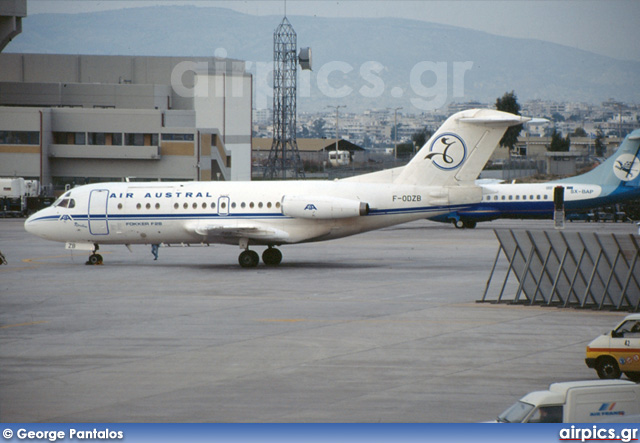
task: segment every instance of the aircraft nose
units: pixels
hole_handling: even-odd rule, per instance
[[[45,237],[43,229],[44,222],[42,220],[42,210],[31,215],[27,218],[24,224],[25,230],[31,234],[41,237]]]
[[[33,214],[26,219],[24,223],[24,227],[26,231],[32,234],[35,234],[34,229],[35,223],[34,221],[37,214],[38,213],[34,214]]]

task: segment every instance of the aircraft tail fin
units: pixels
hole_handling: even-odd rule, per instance
[[[559,180],[553,183],[560,183],[567,182],[583,184],[594,184],[602,186],[633,188],[640,188],[640,128],[627,135],[614,154],[601,164],[594,169],[584,174],[571,178]]]
[[[491,109],[472,109],[459,112],[448,118],[395,179],[393,183],[420,185],[420,186],[437,185],[445,186],[472,185],[484,167],[508,127],[524,123],[531,119]]]

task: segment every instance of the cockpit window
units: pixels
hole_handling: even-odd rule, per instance
[[[61,197],[61,198],[56,201],[53,206],[57,207],[70,208],[74,208],[75,206],[75,200],[73,199]]]

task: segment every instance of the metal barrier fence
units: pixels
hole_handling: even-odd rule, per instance
[[[640,251],[639,240],[633,235],[601,235],[593,233],[546,231],[494,230],[500,246],[480,302],[516,303],[553,306],[638,311],[640,306]],[[488,294],[500,257],[505,257],[509,264],[497,299],[489,300]],[[517,279],[518,287],[513,299],[507,299],[504,293],[509,279],[512,275]]]

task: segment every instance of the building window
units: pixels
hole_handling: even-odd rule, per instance
[[[162,140],[165,141],[194,141],[194,135],[192,134],[162,134]]]
[[[90,133],[92,132],[88,133],[88,144],[91,145],[106,145],[106,134],[104,133]]]
[[[125,145],[130,146],[158,146],[159,135],[157,133],[153,134],[149,133],[124,133],[124,139]]]
[[[125,145],[130,146],[144,146],[144,134],[140,133],[126,133],[124,136]]]
[[[10,144],[27,145],[39,145],[40,141],[40,133],[37,131],[0,131],[0,144],[6,145]]]
[[[85,145],[87,142],[87,134],[83,132],[54,132],[53,134],[54,144],[80,145]]]
[[[115,145],[122,146],[122,133],[101,133],[89,132],[87,139],[89,145]]]

